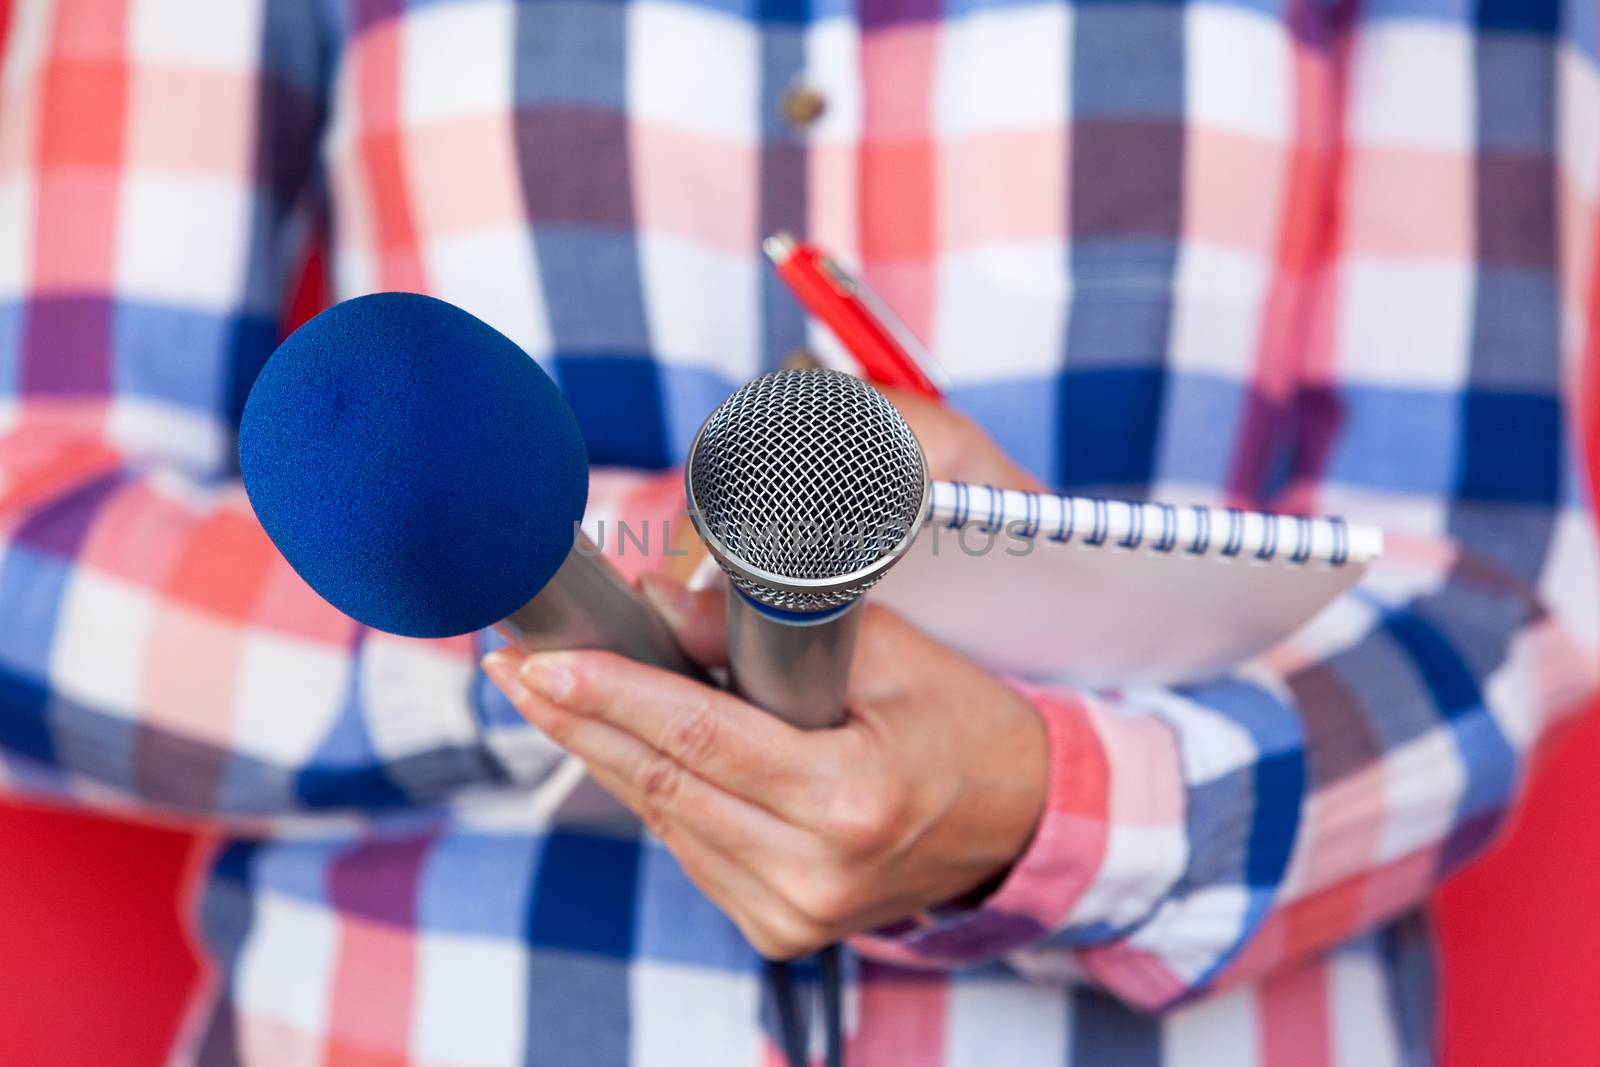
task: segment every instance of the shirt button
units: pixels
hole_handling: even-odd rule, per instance
[[[805,85],[795,84],[786,89],[781,100],[781,111],[785,121],[795,128],[804,128],[810,126],[822,115],[826,108],[826,99],[820,92]]]

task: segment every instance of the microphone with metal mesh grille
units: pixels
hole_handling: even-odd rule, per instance
[[[732,686],[741,696],[800,727],[818,729],[841,721],[848,671],[860,618],[859,601],[914,540],[927,507],[930,487],[923,451],[908,423],[884,396],[857,378],[830,370],[810,369],[773,372],[744,386],[715,409],[694,437],[685,473],[690,514],[710,552],[730,578],[729,658]]]

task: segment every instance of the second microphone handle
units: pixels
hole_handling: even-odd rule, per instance
[[[814,620],[798,614],[778,615],[755,604],[730,586],[728,606],[728,650],[731,689],[743,698],[804,730],[837,726],[844,718],[847,679],[862,614],[860,599],[838,611],[822,613]]]
[[[602,649],[703,681],[709,676],[682,652],[666,624],[584,533],[578,530],[570,554],[539,594],[495,627],[525,652],[571,649]]]

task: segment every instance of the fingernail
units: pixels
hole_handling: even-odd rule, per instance
[[[540,654],[528,657],[523,663],[521,669],[521,679],[532,689],[552,702],[561,703],[571,694],[573,687],[573,674],[563,655]]]
[[[662,575],[647,573],[640,576],[641,592],[660,615],[674,628],[679,628],[693,611],[694,595],[686,586]]]
[[[484,672],[509,700],[516,704],[528,696],[528,690],[518,678],[518,656],[500,649],[483,657],[480,664]]]

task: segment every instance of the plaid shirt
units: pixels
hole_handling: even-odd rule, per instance
[[[1596,548],[1574,412],[1583,354],[1600,312],[1596,259],[1600,94],[1594,5],[1523,0],[1231,0],[1122,4],[1036,0],[543,0],[23,0],[0,6],[0,762],[11,787],[222,827],[223,841],[197,889],[194,921],[215,966],[178,1057],[271,1064],[775,1064],[754,953],[662,848],[626,823],[580,818],[590,783],[495,694],[475,668],[484,637],[419,643],[361,629],[312,595],[274,552],[245,505],[232,456],[240,400],[276,341],[286,282],[308,234],[329,219],[335,295],[413,288],[457,302],[499,327],[554,373],[577,411],[598,465],[593,516],[667,516],[679,502],[670,468],[716,400],[817,337],[759,258],[758,238],[782,226],[812,236],[858,267],[950,367],[954,400],[1045,481],[1079,492],[1341,513],[1390,528],[1391,557],[1309,629],[1226,677],[1178,690],[1039,693],[1053,758],[1047,811],[1026,856],[981,906],[934,912],[854,944],[845,964],[851,1064],[1391,1064],[1432,1058],[1430,951],[1417,904],[1493,836],[1546,724],[1588,692],[1597,644]]]

